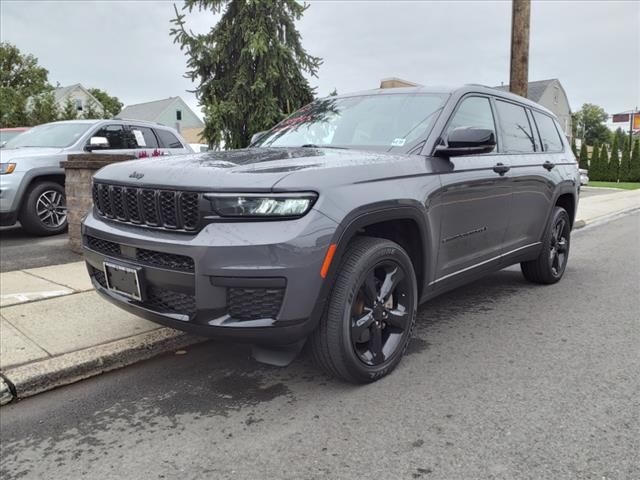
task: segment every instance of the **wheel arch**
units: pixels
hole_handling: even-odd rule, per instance
[[[400,244],[408,253],[416,272],[418,287],[418,299],[422,296],[427,280],[431,274],[428,268],[430,264],[429,259],[432,248],[431,230],[427,223],[424,206],[415,200],[408,200],[404,202],[395,201],[390,203],[383,202],[358,208],[346,216],[340,224],[331,243],[336,245],[336,249],[312,314],[313,319],[318,321],[322,314],[334,283],[338,268],[350,242],[357,236],[362,235],[388,239]]]
[[[47,167],[43,168],[32,169],[26,172],[16,193],[14,204],[16,211],[20,211],[25,194],[32,186],[39,182],[48,181],[52,181],[58,183],[64,187],[65,185],[65,176],[63,168]]]

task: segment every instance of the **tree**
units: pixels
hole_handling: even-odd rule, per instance
[[[598,176],[595,180],[608,181],[608,170],[609,156],[607,146],[606,144],[603,144],[600,150],[598,160]]]
[[[102,105],[104,107],[103,118],[110,118],[114,117],[120,113],[123,107],[123,103],[115,96],[111,96],[104,91],[96,88],[89,88],[88,90]]]
[[[578,158],[578,153],[577,146],[575,141],[575,137],[572,137],[571,142],[571,148],[574,155],[574,157]]]
[[[587,146],[585,142],[582,142],[582,143],[579,156],[579,167],[585,169],[589,169],[590,167],[588,161],[588,153]]]
[[[58,120],[59,114],[58,107],[53,92],[45,92],[30,98],[28,109],[28,122],[29,126],[33,126]]]
[[[589,164],[589,178],[593,180],[602,180],[601,176],[600,155],[600,151],[597,142],[592,149],[591,158]]]
[[[171,34],[188,56],[186,77],[197,83],[196,94],[205,114],[205,126],[204,135],[210,145],[218,145],[222,139],[228,149],[247,146],[253,133],[268,129],[286,116],[312,100],[314,93],[303,73],[316,76],[321,60],[308,54],[302,46],[301,39],[294,22],[300,19],[307,7],[293,0],[250,1],[242,0],[186,0],[183,11],[208,10],[215,14],[222,13],[220,20],[208,33],[197,34],[187,30],[185,16],[176,7]]]
[[[37,58],[29,54],[23,54],[16,46],[6,42],[1,42],[0,48],[0,126],[7,127],[24,126],[28,123],[27,108],[27,99],[40,94],[46,91],[50,91],[52,87],[48,84],[48,70],[38,65]]]
[[[336,88],[334,88],[332,92],[329,93],[329,96],[338,96],[338,93]]]
[[[611,152],[607,168],[606,179],[612,182],[617,182],[619,173],[619,154],[618,150],[619,146],[618,141],[618,137],[616,136],[613,141]]]
[[[633,151],[631,156],[630,175],[630,181],[635,182],[640,182],[640,139],[635,139],[633,146]]]
[[[89,99],[86,103],[84,109],[83,118],[88,119],[98,119],[103,118],[103,113],[98,106],[93,100]]]
[[[584,104],[579,112],[574,115],[574,122],[576,122],[578,136],[584,140],[589,145],[593,145],[597,141],[601,143],[605,143],[610,142],[610,132],[605,123],[608,118],[608,115],[603,108],[592,104]]]
[[[65,102],[64,106],[60,112],[60,120],[73,120],[77,118],[77,110],[76,105],[74,101],[71,97],[68,97]]]
[[[619,171],[619,180],[622,182],[629,182],[631,173],[631,154],[629,148],[628,142],[625,141],[623,149],[622,154]]]

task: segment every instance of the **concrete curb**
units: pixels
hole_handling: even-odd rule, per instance
[[[635,205],[624,209],[620,210],[604,215],[585,220],[583,219],[576,220],[574,224],[573,229],[579,229],[595,224],[608,221],[610,219],[640,210],[640,207]]]
[[[153,331],[119,340],[102,345],[7,369],[0,375],[0,405],[32,396],[60,386],[69,384],[141,361],[163,353],[205,341],[205,338],[193,336],[170,328],[161,328]]]

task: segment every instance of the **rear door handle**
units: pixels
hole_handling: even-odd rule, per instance
[[[553,163],[549,161],[545,161],[543,164],[543,167],[549,171],[550,171],[555,167],[555,163]]]
[[[502,176],[511,169],[510,168],[510,167],[505,165],[502,163],[498,163],[493,167],[493,171],[501,175]]]

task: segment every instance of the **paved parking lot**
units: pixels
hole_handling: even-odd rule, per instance
[[[27,234],[18,225],[13,227],[0,227],[0,268],[2,272],[47,266],[78,261],[82,258],[69,250],[67,234],[58,235],[49,237],[38,237]]]
[[[568,269],[560,285],[539,287],[525,282],[516,268],[511,268],[429,302],[420,309],[416,335],[403,362],[393,374],[372,385],[353,387],[320,374],[306,355],[283,370],[250,361],[247,347],[209,342],[3,407],[0,419],[0,475],[4,479],[86,478],[187,479],[352,479],[560,479],[627,480],[640,478],[640,372],[638,302],[640,295],[640,212],[575,232]]]

